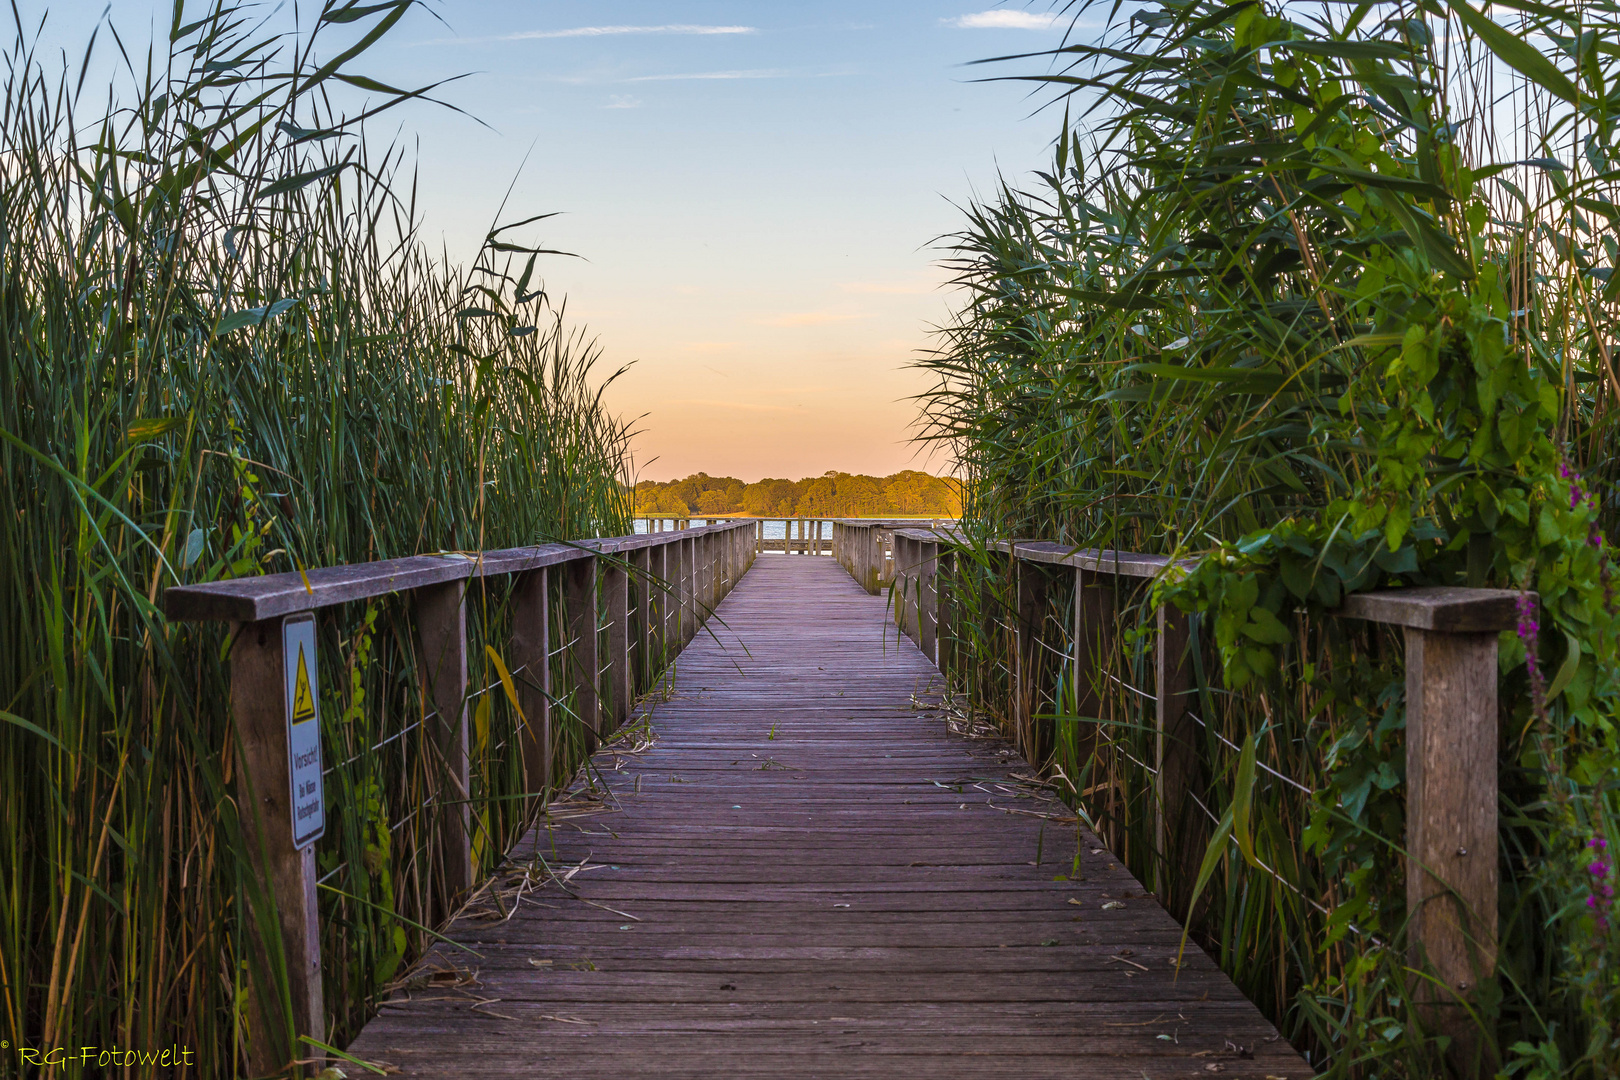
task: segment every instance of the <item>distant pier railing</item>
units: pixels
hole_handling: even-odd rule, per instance
[[[763,517],[759,518],[639,516],[633,520],[644,524],[648,534],[691,527],[693,523],[708,524],[719,522],[750,522],[755,524],[755,554],[780,552],[785,554],[831,556],[835,550],[835,530],[844,525],[862,529],[874,529],[879,542],[884,544],[880,580],[885,584],[889,581],[890,539],[895,528],[935,529],[953,524],[955,519],[919,517],[895,518]],[[874,556],[874,567],[880,561]]]
[[[250,892],[252,908],[244,921],[259,956],[274,965],[283,956],[290,993],[286,1002],[253,993],[248,1054],[252,1075],[282,1075],[292,1061],[317,1058],[326,1035],[314,842],[295,843],[290,731],[298,710],[290,703],[283,623],[338,605],[396,594],[410,596],[424,695],[421,725],[430,745],[435,790],[411,811],[431,814],[432,869],[443,916],[453,912],[476,884],[470,800],[468,701],[481,691],[469,692],[468,591],[480,579],[511,578],[511,633],[505,663],[523,723],[519,735],[524,791],[531,802],[544,802],[554,783],[553,709],[565,710],[584,728],[588,751],[627,720],[637,696],[649,691],[755,559],[756,525],[750,521],[486,552],[437,554],[168,588],[162,601],[168,619],[228,622],[232,719],[242,753],[234,773],[242,828],[257,863],[268,871],[264,894]]]
[[[1470,1015],[1489,994],[1481,989],[1495,974],[1498,917],[1498,637],[1515,626],[1520,594],[1507,590],[1455,587],[1405,587],[1349,595],[1332,615],[1402,628],[1406,669],[1406,886],[1409,917],[1407,932],[1414,971],[1426,962],[1436,981],[1415,983],[1413,992],[1437,1029],[1453,1037],[1453,1060],[1471,1062],[1479,1037]],[[860,522],[839,522],[833,554],[870,593],[890,582],[894,622],[946,676],[959,675],[967,664],[965,609],[955,598],[966,560],[987,558],[1006,575],[1006,601],[978,614],[982,639],[1007,643],[996,663],[1009,673],[1006,725],[1033,768],[1043,768],[1053,751],[1054,719],[1037,704],[1051,699],[1060,666],[1075,691],[1075,713],[1095,717],[1113,658],[1124,645],[1115,616],[1144,584],[1171,567],[1167,557],[1038,541],[1000,540],[975,553],[953,531],[873,527]],[[1163,604],[1150,612],[1151,690],[1156,756],[1148,765],[1159,863],[1151,886],[1178,918],[1188,917],[1187,879],[1196,878],[1209,825],[1204,816],[1203,722],[1194,711],[1203,690],[1196,672],[1218,672],[1207,630],[1200,638],[1191,615]],[[1162,865],[1172,833],[1178,837],[1187,865]],[[1066,641],[1049,638],[1054,622]]]

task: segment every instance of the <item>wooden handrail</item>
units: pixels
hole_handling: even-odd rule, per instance
[[[1412,987],[1438,1031],[1452,1035],[1457,1060],[1472,1060],[1477,1033],[1464,1005],[1477,999],[1479,983],[1493,976],[1497,949],[1498,635],[1515,627],[1521,594],[1509,590],[1410,586],[1350,595],[1333,615],[1401,627],[1406,641],[1407,891],[1412,966],[1429,965],[1439,985],[1418,979]],[[1097,673],[1114,645],[1113,576],[1151,578],[1171,567],[1169,557],[1077,547],[1048,541],[1000,540],[988,546],[1010,557],[1015,578],[1012,732],[1034,768],[1043,766],[1049,745],[1032,716],[1035,636],[1029,632],[1046,608],[1049,572],[1067,568],[1075,574],[1075,601],[1072,608],[1073,676],[1084,714],[1088,694],[1095,713]],[[836,529],[834,555],[868,591],[877,592],[880,543],[892,545],[891,595],[897,624],[944,674],[952,675],[958,654],[954,582],[960,539],[938,531],[894,528],[880,541],[877,530]],[[1188,616],[1171,606],[1156,609],[1155,682],[1156,758],[1153,771],[1158,851],[1165,852],[1170,831],[1199,821],[1186,811],[1191,797],[1201,797],[1196,731],[1189,705],[1198,695]],[[1188,915],[1185,903],[1178,908],[1171,884],[1197,872],[1196,850],[1189,865],[1165,869],[1155,889],[1181,918]]]
[[[230,622],[231,708],[243,758],[236,772],[237,802],[253,863],[268,870],[267,908],[244,920],[261,961],[282,950],[289,979],[291,1016],[274,995],[253,994],[249,1065],[255,1076],[282,1072],[290,1061],[321,1056],[300,1037],[326,1042],[313,839],[297,844],[292,786],[290,676],[283,646],[286,624],[321,608],[403,592],[412,596],[427,705],[425,719],[436,747],[435,787],[423,804],[435,810],[434,832],[447,916],[474,884],[469,821],[466,590],[473,579],[513,575],[510,668],[535,673],[518,684],[525,725],[518,735],[527,794],[540,801],[551,782],[552,589],[559,592],[576,707],[590,749],[628,719],[636,693],[647,691],[755,558],[755,524],[752,520],[681,530],[476,553],[445,553],[167,588],[162,601],[168,619]],[[648,609],[631,618],[627,596],[633,578]],[[639,651],[656,658],[638,684],[633,656]],[[607,656],[597,655],[605,604]]]
[[[636,517],[636,521],[647,521],[650,533],[667,521],[680,528],[688,527],[692,520],[731,523],[742,521],[754,522],[756,529],[756,554],[771,552],[807,555],[827,555],[832,553],[834,529],[842,522],[863,526],[875,525],[891,529],[907,527],[940,527],[942,523],[954,523],[955,519],[938,517],[878,518],[847,519],[812,515],[754,517],[741,515],[676,517],[665,515],[645,515]],[[783,537],[765,536],[765,527],[776,522],[783,523]]]

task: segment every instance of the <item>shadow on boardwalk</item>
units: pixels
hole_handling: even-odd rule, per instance
[[[448,933],[473,952],[439,947],[349,1050],[417,1077],[991,1077],[1044,1078],[1225,1076],[1300,1080],[1312,1071],[1207,957],[1190,945],[1177,973],[1178,925],[1085,833],[1081,881],[1068,880],[1076,843],[1072,816],[1016,779],[1028,772],[1003,741],[954,735],[924,704],[939,675],[885,618],[884,599],[867,595],[830,558],[763,556],[719,608],[718,642],[704,633],[682,654],[672,696],[651,713],[657,742],[634,753],[613,746],[596,756],[607,791],[599,813],[588,799],[564,805]]]

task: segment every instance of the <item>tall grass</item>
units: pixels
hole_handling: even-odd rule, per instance
[[[533,220],[491,231],[475,266],[460,269],[424,248],[401,152],[366,142],[363,120],[432,90],[391,88],[352,69],[413,5],[328,2],[299,12],[301,34],[271,30],[258,12],[223,1],[189,13],[177,2],[169,38],[144,54],[116,45],[133,93],[114,101],[86,90],[81,64],[52,74],[21,26],[8,56],[0,136],[0,824],[0,1076],[24,1075],[15,1047],[189,1048],[198,1076],[234,1076],[242,1066],[247,985],[273,977],[248,965],[241,916],[247,865],[231,795],[235,762],[222,629],[167,624],[157,609],[163,588],[181,583],[443,550],[473,550],[628,531],[623,482],[627,431],[602,408],[595,344],[568,326],[536,277]],[[341,1045],[444,908],[428,841],[422,698],[407,604],[391,600],[325,612],[320,623],[329,825],[318,851],[331,1040]],[[511,717],[498,693],[475,699],[474,844],[487,868],[525,826]],[[473,656],[505,640],[503,595],[495,588],[473,596]],[[333,100],[361,93],[370,104],[345,115]]]
[[[1051,169],[970,209],[954,255],[968,301],[924,365],[939,381],[924,403],[929,437],[951,444],[968,482],[965,689],[976,706],[1008,718],[1011,576],[987,540],[1010,535],[1195,558],[1200,568],[1182,582],[1116,583],[1117,643],[1096,686],[1072,686],[1051,659],[1036,710],[1053,726],[1052,766],[1121,856],[1175,908],[1243,989],[1333,1076],[1435,1076],[1448,1070],[1446,1041],[1413,1006],[1404,936],[1404,689],[1399,636],[1330,617],[1345,592],[1407,582],[1540,590],[1543,625],[1503,636],[1501,975],[1481,1000],[1482,1043],[1518,1076],[1605,1076],[1620,1068],[1620,947],[1600,853],[1619,823],[1612,566],[1604,551],[1615,536],[1615,303],[1620,297],[1613,11],[1597,5],[1498,4],[1504,25],[1459,1],[1352,5],[1167,0],[1141,9],[1063,8],[1109,21],[1100,41],[1003,61],[1067,106]],[[1204,649],[1199,702],[1202,804],[1160,845],[1153,832],[1152,607],[1167,598],[1192,608]],[[1058,651],[1075,649],[1060,590],[1041,625]]]

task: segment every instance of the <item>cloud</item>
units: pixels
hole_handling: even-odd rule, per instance
[[[857,320],[871,317],[867,315],[823,311],[821,312],[809,312],[791,313],[780,316],[758,320],[761,325],[776,327],[803,327],[829,324]]]
[[[627,35],[742,35],[758,33],[758,29],[750,26],[729,25],[665,24],[661,25],[620,25],[588,26],[554,30],[534,30],[484,37],[436,39],[422,44],[474,44],[536,40],[601,37]]]
[[[685,73],[639,76],[622,80],[631,83],[685,80],[722,80],[745,79],[763,79],[791,77],[794,73],[783,69],[752,69],[693,73]]]
[[[612,109],[632,109],[640,107],[644,102],[632,95],[612,94],[609,103],[603,108]]]
[[[1059,24],[1058,14],[1038,14],[1033,12],[1010,10],[991,10],[942,20],[945,25],[963,29],[994,29],[1049,30]]]
[[[696,341],[684,343],[679,346],[682,352],[702,354],[731,351],[742,347],[743,343],[735,341],[712,340],[714,341]]]
[[[850,282],[840,283],[838,288],[845,293],[886,295],[925,295],[938,291],[939,286],[934,282],[871,281],[867,282]]]
[[[664,406],[694,406],[721,409],[728,409],[748,412],[791,413],[799,411],[803,406],[793,407],[767,404],[709,399],[671,399],[660,403]]]

